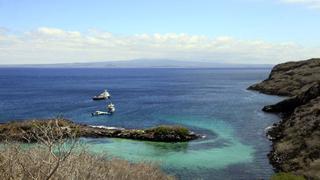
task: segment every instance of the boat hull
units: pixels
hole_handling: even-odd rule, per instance
[[[92,100],[96,100],[94,101],[101,100],[106,100],[108,98],[104,97],[93,97]]]

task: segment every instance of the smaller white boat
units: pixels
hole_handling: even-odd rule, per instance
[[[115,111],[115,107],[113,103],[110,103],[107,107],[108,112],[110,113],[114,113]]]
[[[92,116],[96,116],[105,115],[110,115],[111,113],[110,112],[98,111],[93,112],[95,113],[91,113]]]

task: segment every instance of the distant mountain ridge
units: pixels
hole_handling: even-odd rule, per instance
[[[40,68],[44,67],[49,68],[270,68],[274,65],[268,64],[235,64],[221,63],[205,61],[183,61],[177,60],[155,59],[135,59],[137,60],[117,61],[112,61],[94,62],[72,63],[68,63],[46,64],[30,64],[4,65],[0,65],[0,67],[29,67]]]

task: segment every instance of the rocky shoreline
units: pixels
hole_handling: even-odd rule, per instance
[[[262,93],[274,95],[287,96],[290,97],[276,104],[265,106],[262,110],[266,112],[275,113],[279,114],[282,119],[279,123],[274,124],[272,128],[267,133],[273,143],[271,152],[268,155],[271,163],[277,171],[290,172],[298,175],[302,175],[310,179],[320,179],[320,59],[311,59],[303,61],[283,63],[275,66],[272,70],[268,78],[262,82],[251,86],[247,89],[256,90]]]
[[[181,142],[193,140],[202,137],[190,131],[186,128],[181,126],[158,126],[153,128],[145,129],[136,129],[110,128],[99,126],[91,126],[83,124],[77,124],[69,120],[63,119],[48,119],[46,120],[30,120],[11,122],[3,124],[0,124],[0,142],[7,141],[30,142],[36,142],[40,139],[45,137],[49,132],[52,137],[59,137],[68,138],[72,137],[79,138],[77,137],[94,138],[103,138],[107,137],[112,138],[121,138],[139,140],[149,141],[172,142]]]

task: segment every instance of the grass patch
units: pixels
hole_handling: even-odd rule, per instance
[[[278,173],[274,175],[271,177],[271,180],[307,180],[302,176],[298,176],[291,173]]]
[[[171,126],[161,125],[163,126],[158,126],[153,128],[147,129],[146,132],[150,133],[154,133],[155,136],[159,136],[174,135],[182,136],[187,136],[191,133],[190,132],[187,128],[180,126]]]

